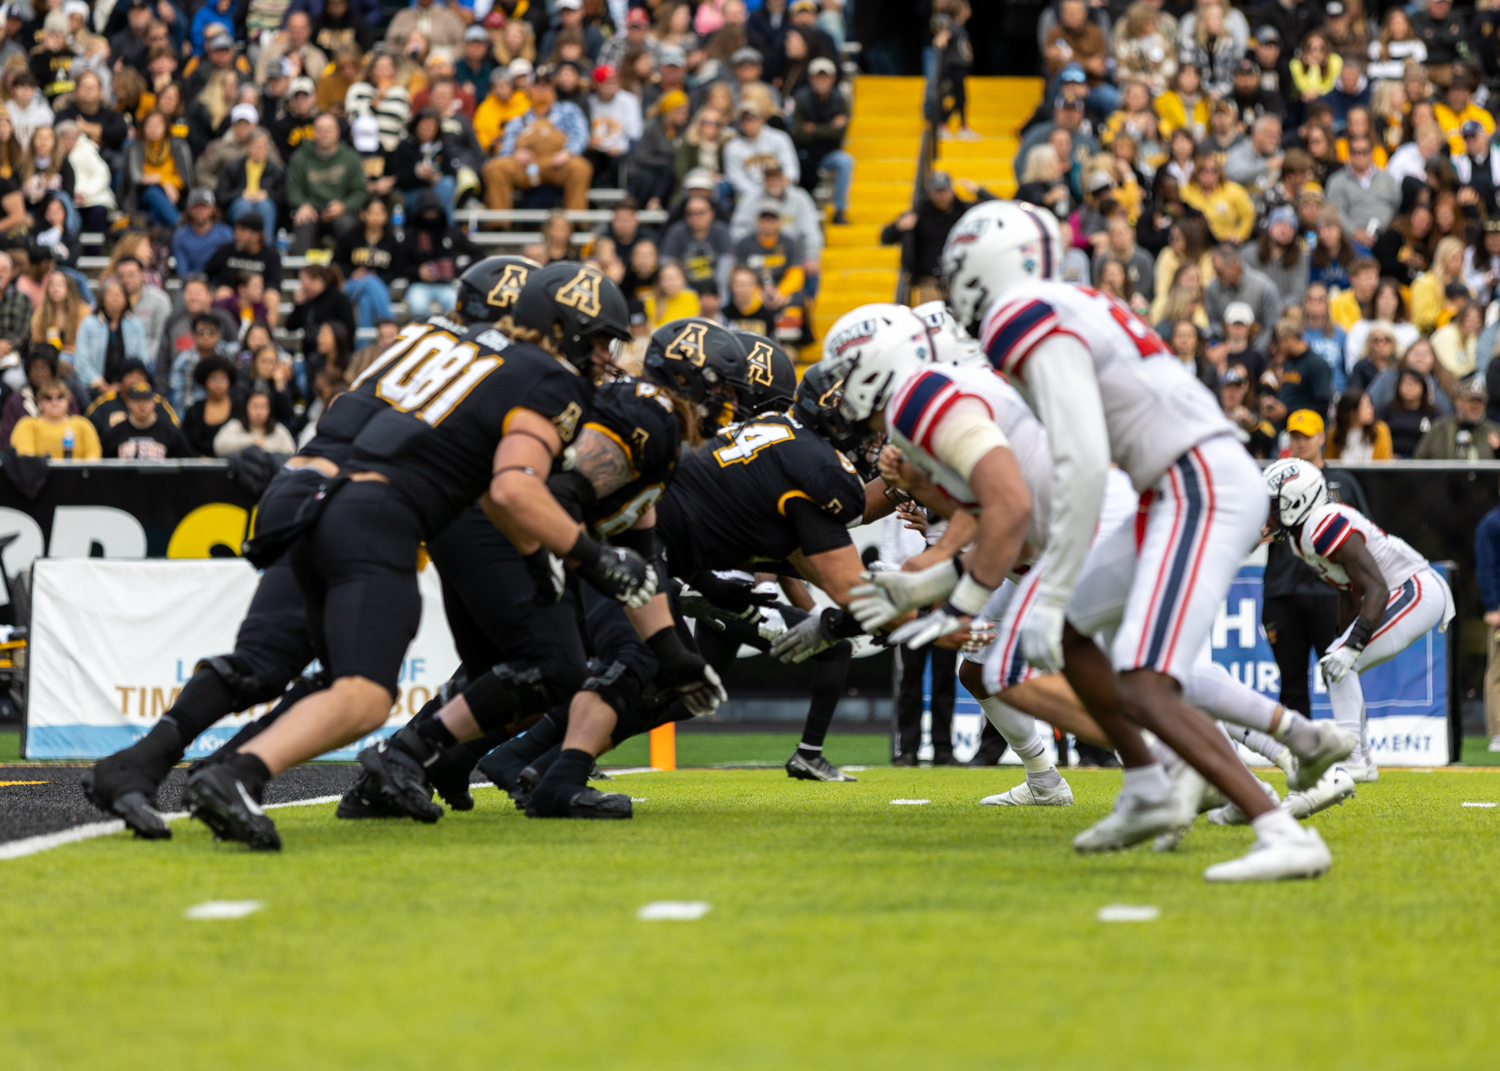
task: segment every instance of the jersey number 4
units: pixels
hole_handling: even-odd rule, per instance
[[[793,439],[793,430],[783,425],[771,424],[747,424],[741,426],[729,444],[714,451],[714,456],[722,468],[737,463],[747,463],[755,458],[764,449],[773,444]]]
[[[402,358],[391,366],[378,380],[376,394],[398,411],[411,412],[435,427],[488,375],[503,364],[503,358],[491,356],[479,359],[477,347],[472,343],[459,343],[446,334],[434,333],[423,338]]]

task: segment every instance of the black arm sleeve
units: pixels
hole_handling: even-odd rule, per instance
[[[795,524],[799,547],[803,554],[809,556],[837,549],[852,542],[847,528],[837,520],[828,515],[819,505],[802,498],[793,498],[786,503],[786,515]]]
[[[593,504],[596,497],[595,490],[587,477],[576,471],[570,470],[556,473],[548,477],[547,482],[548,489],[563,508],[575,521],[582,521],[585,509]]]

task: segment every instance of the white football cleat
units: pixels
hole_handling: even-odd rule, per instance
[[[1310,789],[1289,792],[1280,805],[1281,809],[1298,819],[1303,819],[1354,796],[1356,792],[1355,782],[1342,766],[1335,765]]]
[[[1212,865],[1204,871],[1204,880],[1211,882],[1255,882],[1316,877],[1326,872],[1332,865],[1331,853],[1315,829],[1299,827],[1295,832],[1278,832],[1271,836],[1260,836],[1248,853],[1240,858]]]
[[[1149,803],[1135,796],[1122,793],[1116,799],[1112,813],[1076,836],[1072,844],[1077,852],[1087,854],[1124,849],[1183,825],[1176,799],[1171,794],[1158,803]]]
[[[1172,768],[1168,775],[1172,785],[1171,799],[1177,811],[1178,821],[1173,829],[1156,837],[1153,843],[1153,852],[1172,852],[1179,846],[1192,823],[1201,811],[1201,802],[1209,783],[1192,767],[1185,761]]]
[[[1006,792],[985,797],[979,802],[983,806],[1038,806],[1065,807],[1074,805],[1074,798],[1071,788],[1065,780],[1053,789],[1036,789],[1026,780]]]
[[[1306,790],[1314,787],[1332,765],[1351,756],[1358,746],[1359,740],[1356,734],[1340,728],[1330,721],[1318,721],[1313,723],[1320,737],[1319,745],[1310,756],[1298,756],[1296,774],[1288,774],[1287,786],[1289,791]]]
[[[1372,783],[1378,781],[1379,773],[1377,765],[1369,755],[1368,749],[1356,749],[1345,761],[1340,763],[1355,783]]]
[[[1226,825],[1248,825],[1248,818],[1244,811],[1236,804],[1232,802],[1228,802],[1208,812],[1207,819],[1211,824]],[[1257,778],[1257,782],[1274,805],[1279,804],[1280,798],[1272,785]]]

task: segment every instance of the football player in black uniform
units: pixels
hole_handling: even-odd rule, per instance
[[[228,754],[324,681],[322,676],[298,678],[315,656],[306,626],[304,601],[287,557],[268,562],[257,560],[265,569],[231,653],[202,660],[172,707],[143,739],[98,763],[80,780],[84,793],[96,807],[122,817],[137,835],[151,839],[170,837],[170,830],[154,805],[159,786],[194,739],[225,716],[280,697],[276,709],[235,736],[221,753]],[[275,531],[292,524],[298,512],[338,470],[353,449],[349,441],[321,430],[272,480],[257,507],[254,522],[257,532]],[[469,268],[459,280],[459,312],[468,324],[499,321],[507,317],[530,271],[540,266],[524,257],[491,257]],[[430,332],[445,332],[450,339],[466,333],[468,326],[441,314],[406,326],[394,348],[375,360],[377,366]]]
[[[348,396],[322,418],[353,446],[349,458],[299,525],[290,553],[297,580],[307,600],[308,628],[332,682],[327,689],[309,696],[222,763],[203,767],[190,776],[185,797],[191,813],[211,826],[218,836],[266,849],[280,848],[279,835],[258,803],[269,777],[381,727],[395,695],[400,664],[421,616],[416,571],[419,544],[438,535],[476,500],[529,561],[546,563],[545,552],[573,562],[581,575],[613,597],[643,605],[654,590],[655,574],[637,553],[601,545],[577,526],[547,489],[546,476],[589,412],[594,368],[608,364],[611,342],[628,338],[628,310],[619,288],[594,267],[558,261],[532,274],[514,304],[514,341],[489,325],[470,330],[461,340],[425,334],[361,376]]]

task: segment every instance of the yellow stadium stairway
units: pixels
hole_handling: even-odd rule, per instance
[[[861,76],[854,83],[854,104],[845,148],[856,158],[848,226],[827,226],[822,283],[814,320],[815,346],[803,350],[803,361],[817,361],[824,332],[844,313],[864,303],[893,300],[899,275],[900,247],[879,245],[879,231],[909,208],[924,124],[922,116],[923,82],[922,78]],[[943,141],[937,165],[959,179],[970,179],[1005,197],[1016,189],[1011,162],[1017,147],[1016,131],[1034,108],[1042,90],[1040,79],[978,78],[969,80],[970,122],[986,139],[978,142]]]

